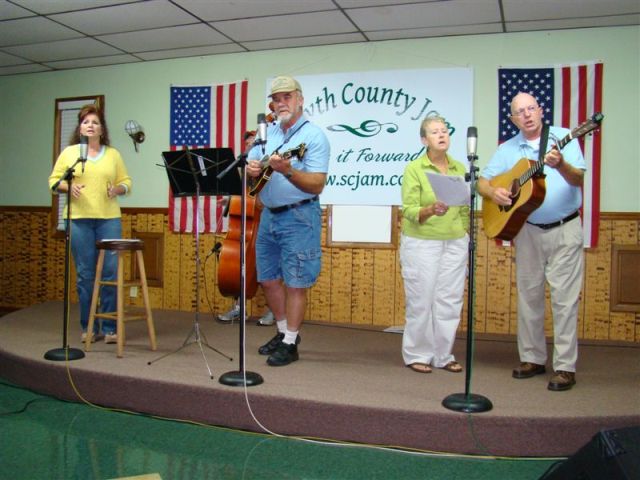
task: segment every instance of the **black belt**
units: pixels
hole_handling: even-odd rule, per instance
[[[548,230],[562,225],[574,219],[579,216],[579,211],[575,211],[575,212],[560,220],[556,222],[545,224],[538,224],[530,222],[526,222],[544,230]]]
[[[276,214],[284,212],[315,201],[319,198],[317,195],[313,197],[305,199],[295,203],[290,204],[272,208],[268,208],[271,213]]]

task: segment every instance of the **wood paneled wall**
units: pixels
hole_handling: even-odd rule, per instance
[[[404,295],[397,249],[331,248],[324,246],[322,271],[318,283],[311,289],[306,318],[320,321],[382,327],[404,324]],[[0,212],[0,308],[18,308],[49,300],[63,299],[64,240],[50,235],[50,209],[43,207],[1,207]],[[603,214],[600,223],[598,248],[586,250],[586,269],[580,309],[579,330],[580,338],[640,342],[640,314],[632,312],[612,312],[609,303],[612,245],[640,245],[640,213],[627,214]],[[163,286],[150,288],[152,307],[160,309],[195,311],[195,242],[192,234],[176,234],[169,232],[166,209],[126,209],[123,216],[123,237],[135,237],[137,233],[161,233],[164,243],[162,265]],[[480,224],[476,254],[475,331],[484,333],[516,334],[516,296],[514,260],[511,249],[500,247],[485,238]],[[204,315],[222,312],[231,306],[233,300],[221,296],[217,288],[217,269],[216,256],[211,254],[215,243],[224,237],[204,233],[200,238],[200,254],[202,262],[200,285],[200,312]],[[264,310],[264,298],[260,292],[248,305],[248,313],[259,316]],[[552,333],[548,300],[547,333]],[[466,329],[466,305],[460,328]],[[75,285],[72,279],[72,300],[76,302]],[[129,303],[140,304],[139,298],[129,298]],[[326,226],[323,230],[323,246],[326,233]]]

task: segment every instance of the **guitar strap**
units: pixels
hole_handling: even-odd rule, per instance
[[[538,161],[541,167],[537,175],[544,176],[544,158],[546,154],[549,135],[549,125],[544,124],[542,128],[539,146],[539,156]]]

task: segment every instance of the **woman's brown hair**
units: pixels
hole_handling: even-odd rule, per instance
[[[103,145],[110,145],[109,133],[105,117],[102,111],[95,104],[88,104],[81,108],[78,114],[78,123],[70,139],[70,145],[72,145],[80,143],[80,125],[82,122],[88,115],[93,114],[97,116],[101,124],[102,130],[102,134],[99,142]]]

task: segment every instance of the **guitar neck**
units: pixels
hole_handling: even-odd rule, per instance
[[[528,181],[542,170],[544,166],[544,162],[545,158],[543,156],[530,167],[519,179],[520,186],[524,185]],[[553,149],[557,149],[559,151],[574,138],[572,134],[574,132],[571,132],[565,136],[554,145]]]

